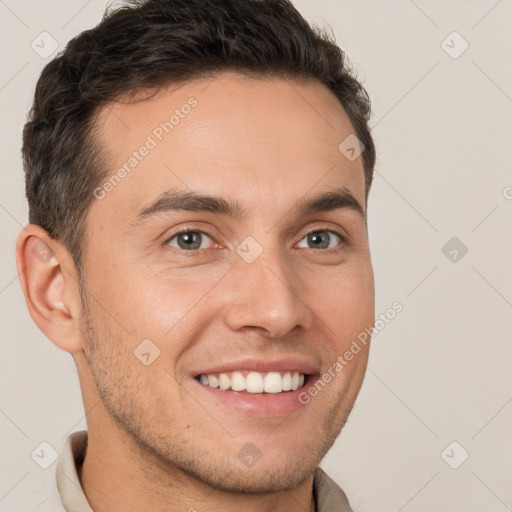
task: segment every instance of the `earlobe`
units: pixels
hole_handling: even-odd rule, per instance
[[[57,241],[50,238],[47,231],[37,225],[29,224],[20,231],[16,246],[16,258],[18,274],[29,312],[32,318],[41,330],[56,346],[70,353],[81,351],[82,347],[79,325],[79,316],[81,312],[81,304],[76,273],[72,258],[64,247]]]

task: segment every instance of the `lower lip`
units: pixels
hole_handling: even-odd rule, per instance
[[[310,375],[306,378],[304,386],[294,391],[289,391],[273,394],[253,394],[245,393],[229,390],[223,390],[204,385],[194,378],[192,380],[208,398],[208,402],[217,401],[224,405],[241,412],[248,416],[269,418],[285,416],[303,407],[308,404],[302,404],[299,400],[299,395],[305,391],[311,384],[315,380],[315,376]]]

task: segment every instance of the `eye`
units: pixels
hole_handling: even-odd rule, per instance
[[[312,245],[310,248],[317,249],[329,249],[334,248],[339,245],[339,242],[344,240],[342,236],[334,231],[328,230],[317,230],[309,233],[301,240],[303,240]],[[301,241],[298,246],[301,247],[305,247],[300,245],[303,242]],[[334,242],[334,245],[331,245],[331,242]]]
[[[168,239],[165,244],[176,248],[181,250],[190,251],[208,248],[204,246],[205,238],[211,240],[212,242],[212,238],[206,233],[202,231],[196,230],[190,230],[177,233]]]

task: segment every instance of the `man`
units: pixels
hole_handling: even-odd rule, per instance
[[[376,154],[368,125],[370,106],[366,92],[347,67],[344,54],[325,33],[310,27],[287,0],[146,0],[109,11],[98,26],[77,36],[42,72],[22,139],[30,223],[20,232],[16,249],[21,283],[32,319],[56,346],[72,354],[78,371],[89,430],[71,434],[60,453],[56,478],[60,500],[67,512],[90,511],[350,511],[347,496],[318,466],[344,426],[363,381],[368,355],[368,342],[343,359],[357,338],[374,324],[374,285],[366,222],[367,204]]]

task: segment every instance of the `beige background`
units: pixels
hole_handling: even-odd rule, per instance
[[[345,489],[356,511],[405,511],[502,512],[512,509],[512,328],[512,198],[512,142],[512,1],[340,0],[296,0],[297,7],[312,22],[332,25],[340,45],[346,49],[370,92],[374,107],[373,125],[378,154],[375,179],[370,199],[369,225],[377,291],[377,315],[399,300],[404,310],[375,337],[366,380],[348,423],[322,466]],[[41,469],[29,455],[44,440],[59,450],[67,433],[86,427],[79,388],[72,357],[53,346],[32,323],[19,287],[14,259],[14,243],[20,227],[28,220],[19,150],[21,131],[39,73],[46,61],[31,48],[31,42],[45,30],[62,46],[75,34],[98,23],[105,6],[105,0],[28,1],[0,0],[1,50],[0,100],[2,116],[0,140],[1,150],[0,224],[2,229],[0,293],[2,350],[0,410],[1,460],[0,497],[31,493],[56,468]],[[455,263],[441,249],[454,236],[469,250]],[[470,456],[457,470],[450,467],[461,462],[465,449]],[[466,42],[470,47],[454,59]]]

